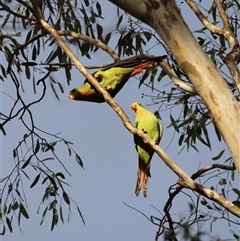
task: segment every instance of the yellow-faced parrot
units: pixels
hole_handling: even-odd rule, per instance
[[[157,111],[153,114],[142,106],[140,103],[135,102],[130,106],[134,112],[136,116],[134,126],[139,129],[146,133],[156,144],[159,144],[161,138],[163,133],[163,127],[161,119]],[[138,153],[139,165],[137,176],[137,180],[135,193],[137,197],[143,187],[143,193],[145,198],[147,195],[147,191],[148,177],[151,177],[150,172],[151,159],[154,153],[154,151],[150,146],[143,142],[140,136],[134,135],[134,139],[135,147]]]

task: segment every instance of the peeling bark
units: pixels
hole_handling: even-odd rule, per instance
[[[116,5],[150,26],[158,33],[170,50],[183,70],[186,74],[193,85],[196,91],[202,99],[211,114],[214,124],[218,127],[231,153],[233,160],[239,174],[240,172],[240,110],[238,102],[230,90],[227,84],[215,66],[202,49],[195,39],[184,20],[174,0],[164,1],[166,0],[138,0],[134,1],[130,0],[109,0]]]

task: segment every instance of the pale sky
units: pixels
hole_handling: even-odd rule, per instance
[[[123,202],[142,212],[148,216],[162,217],[159,211],[163,214],[163,207],[168,197],[168,188],[176,182],[178,178],[155,153],[152,160],[151,175],[148,185],[148,197],[144,198],[142,193],[136,198],[134,191],[137,178],[138,158],[134,146],[132,134],[124,128],[119,118],[111,108],[105,103],[101,104],[73,101],[67,97],[69,90],[83,83],[84,77],[78,72],[73,69],[71,86],[67,85],[64,71],[60,70],[52,75],[63,85],[65,93],[61,94],[59,90],[60,102],[54,97],[49,85],[46,96],[41,103],[31,108],[36,126],[44,130],[55,134],[60,132],[60,136],[74,143],[73,147],[81,157],[84,163],[84,170],[79,166],[75,160],[74,156],[69,157],[67,148],[60,143],[56,148],[56,152],[72,176],[67,175],[55,159],[47,163],[53,170],[64,173],[66,182],[71,186],[66,188],[70,197],[77,203],[85,220],[86,226],[82,222],[72,201],[70,222],[67,221],[68,207],[63,202],[64,218],[64,225],[59,218],[59,223],[51,233],[50,229],[52,214],[48,213],[43,224],[39,226],[42,213],[48,203],[42,204],[39,215],[37,211],[46,186],[41,185],[42,179],[33,189],[28,188],[38,173],[29,166],[25,170],[32,180],[30,181],[22,174],[27,201],[29,220],[21,218],[21,231],[18,227],[16,216],[13,222],[13,234],[7,229],[3,241],[32,240],[38,241],[47,240],[62,240],[62,238],[72,241],[79,240],[113,240],[117,241],[128,240],[154,240],[157,228],[142,215],[126,206]],[[170,113],[176,118],[181,110],[181,105],[172,110],[163,105],[160,110],[164,126],[164,133],[160,145],[176,163],[190,175],[194,173],[199,168],[212,163],[211,158],[225,148],[224,144],[217,141],[215,133],[211,131],[213,138],[211,139],[212,151],[198,142],[199,153],[192,149],[188,153],[185,149],[178,155],[181,149],[178,145],[179,134],[175,132],[173,128],[167,128],[170,124]],[[143,86],[138,90],[138,80],[132,77],[115,99],[133,122],[135,117],[131,109],[132,102],[138,101],[153,112],[160,107],[156,105],[146,106],[152,103],[150,98],[142,98],[142,93],[149,94],[157,94]],[[26,132],[21,123],[15,119],[6,126],[7,137],[1,135],[2,151],[1,160],[2,166],[1,177],[6,176],[14,166],[12,151]],[[216,237],[231,238],[230,229],[238,233],[235,226],[228,227],[227,221],[218,221],[213,224],[213,233],[210,233],[210,222],[201,224],[201,230]],[[184,216],[188,217],[189,199],[183,194],[174,200],[171,212],[176,221]],[[0,95],[1,111],[6,112],[13,105],[13,100],[2,92],[15,96],[10,79],[0,83],[1,90]],[[111,59],[102,50],[90,55],[92,60],[79,56],[79,60],[86,65],[110,63]],[[107,19],[107,29],[114,29],[111,23],[115,22],[115,7],[107,1],[102,1],[103,16]],[[21,78],[26,91],[22,96],[27,101],[31,101],[41,94],[42,86],[38,86],[38,95],[33,94],[31,80]],[[184,5],[181,6],[182,13],[188,12],[187,22],[193,30],[199,29],[199,21],[191,16],[189,8]],[[162,48],[158,46],[149,51],[156,56],[165,54]],[[155,88],[164,88],[170,81],[166,76],[161,82],[155,84]],[[111,47],[115,48],[118,37],[114,37],[110,43]],[[38,62],[46,60],[47,52],[37,59]],[[45,155],[39,155],[43,158],[50,157],[50,152]],[[154,42],[150,42],[146,49],[150,49]],[[205,184],[210,187],[211,181]],[[185,190],[191,196],[192,192]],[[224,155],[228,157],[227,150]],[[4,61],[3,55],[0,61]],[[203,208],[200,203],[199,209]]]

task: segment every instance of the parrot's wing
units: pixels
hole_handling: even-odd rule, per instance
[[[162,120],[160,116],[158,111],[155,111],[154,114],[157,119],[159,128],[159,142],[160,142],[163,132],[163,127]]]
[[[122,88],[128,80],[130,78],[132,71],[133,73],[134,68],[112,68],[105,71],[100,70],[93,73],[93,76],[97,79],[101,86],[107,90],[112,97],[114,97]],[[103,96],[96,91],[95,90],[91,84],[86,80],[85,80],[83,85],[77,87],[71,90],[68,95],[70,99],[75,100],[94,102],[100,103],[105,102]]]
[[[95,72],[91,74],[99,81],[97,82],[102,82],[96,78],[95,75],[95,74],[100,71],[102,70],[97,70],[99,71],[95,71]],[[89,80],[85,79],[83,84],[88,83],[88,81]]]
[[[131,60],[121,61],[110,66],[120,66],[118,67],[110,67],[94,72],[93,75],[98,81],[102,87],[106,88],[106,89],[113,98],[121,90],[130,77],[135,75],[145,70],[163,59],[160,55],[159,57],[155,57],[144,61],[140,59],[135,60]],[[79,100],[92,102],[96,102],[100,103],[105,102],[103,96],[96,91],[86,79],[83,85],[75,88],[70,91],[68,95],[70,99],[75,100]]]
[[[158,130],[159,128],[158,134],[159,132],[158,137],[159,135],[158,140],[159,138],[158,142],[158,144],[161,140],[163,132],[163,126],[161,116],[160,116],[158,111],[155,111],[154,114],[156,116],[158,123]]]
[[[137,150],[137,143],[139,142],[139,138],[141,138],[137,135],[135,134],[133,135],[134,139],[135,147]],[[138,122],[137,118],[136,118],[133,125],[135,128],[138,128]]]
[[[134,70],[134,68],[125,68],[115,67],[104,71],[98,72],[94,75],[96,79],[97,78],[102,80],[101,81],[100,84],[105,88],[106,88],[113,98],[117,93],[118,93],[128,80]],[[100,75],[100,79],[99,77]]]

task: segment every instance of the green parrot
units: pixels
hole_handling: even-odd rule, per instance
[[[163,127],[161,119],[158,110],[153,114],[142,106],[140,103],[135,102],[130,105],[136,116],[134,126],[139,129],[146,133],[156,144],[159,144],[163,133]],[[135,147],[138,153],[139,161],[139,167],[137,175],[137,180],[135,193],[137,197],[143,187],[143,191],[144,197],[147,197],[147,191],[148,177],[151,177],[150,172],[151,159],[154,153],[151,147],[145,143],[143,141],[138,135],[134,135],[134,139]]]
[[[102,87],[106,88],[110,95],[113,97],[121,90],[129,78],[143,71],[152,66],[164,58],[166,56],[159,57],[161,56],[145,60],[123,61],[111,65],[110,68],[107,68],[94,72],[93,75],[98,81]],[[73,100],[85,101],[101,103],[105,102],[105,101],[101,94],[96,91],[86,79],[82,85],[73,89],[69,92],[68,97]]]

